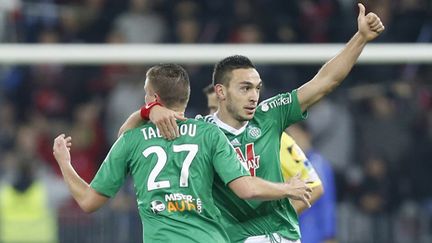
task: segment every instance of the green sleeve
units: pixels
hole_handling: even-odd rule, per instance
[[[212,136],[214,152],[213,157],[213,165],[216,172],[224,183],[227,184],[233,180],[240,177],[250,175],[249,171],[243,166],[238,158],[237,154],[232,146],[222,131],[215,127],[214,137]]]
[[[90,185],[93,189],[102,194],[109,197],[113,197],[119,190],[123,184],[126,177],[128,173],[128,153],[125,136],[121,135],[111,148],[107,156],[98,171],[95,177],[92,181]]]
[[[280,94],[270,98],[260,103],[258,110],[258,113],[266,116],[267,117],[272,117],[277,121],[277,125],[282,132],[285,129],[290,125],[303,120],[307,118],[307,112],[301,112],[301,106],[299,102],[297,94],[297,90],[293,90],[292,92]]]

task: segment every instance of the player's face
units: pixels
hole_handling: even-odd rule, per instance
[[[262,86],[262,82],[260,78],[259,73],[253,67],[248,69],[237,69],[232,71],[231,75],[231,79],[227,88],[226,89],[226,102],[224,102],[226,109],[231,116],[236,120],[240,122],[251,120],[253,117],[259,100],[260,90]]]
[[[211,94],[207,94],[207,105],[209,112],[209,114],[211,114],[215,113],[218,109],[218,102],[216,93],[209,93]]]
[[[156,97],[157,97],[156,93],[155,93],[151,84],[147,78],[145,81],[144,89],[145,93],[145,100],[146,104],[156,101]]]

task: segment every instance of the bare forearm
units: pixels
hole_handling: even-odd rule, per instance
[[[70,190],[73,197],[80,206],[80,207],[84,209],[85,208],[86,200],[86,195],[90,189],[90,188],[89,184],[84,181],[76,172],[70,163],[59,163],[61,171],[63,175],[63,177]]]
[[[139,126],[143,121],[141,118],[140,113],[140,111],[135,111],[135,112],[131,114],[123,124],[119,130],[118,135],[119,136],[121,135],[128,130],[132,129]]]
[[[269,200],[273,200],[285,198],[290,196],[289,190],[287,185],[283,183],[275,183],[267,181],[264,180],[257,177],[251,177],[251,187],[252,187],[254,191],[251,195],[250,199]]]
[[[311,106],[317,102],[339,85],[346,77],[354,65],[361,53],[367,41],[357,32],[350,41],[346,45],[344,49],[340,53],[325,64],[316,75],[314,78],[302,86],[298,90],[298,97],[303,111],[307,110]]]
[[[72,166],[70,162],[71,158],[69,151],[71,147],[71,137],[66,137],[65,134],[61,134],[55,138],[53,146],[53,154],[58,163],[62,173],[64,179],[70,190],[73,197],[77,202],[83,211],[89,213],[94,211],[101,207],[109,198],[100,194],[91,188],[76,172]]]
[[[269,182],[256,177],[246,176],[247,177],[242,177],[235,180],[228,185],[233,190],[235,194],[241,198],[246,199],[274,200],[277,199],[285,198],[289,196],[289,191],[286,184]]]
[[[342,51],[336,56],[327,62],[316,75],[316,78],[320,79],[333,84],[328,86],[337,86],[348,74],[356,62],[366,44],[366,39],[357,32],[346,45]]]
[[[275,183],[263,180],[257,177],[244,176],[231,181],[228,185],[233,192],[238,196],[243,199],[275,200],[277,199],[288,198],[296,200],[301,200],[310,207],[310,202],[309,204],[311,190],[309,186],[307,186],[305,182],[298,176],[291,178],[289,182],[283,183]]]

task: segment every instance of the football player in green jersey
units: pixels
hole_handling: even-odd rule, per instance
[[[291,136],[284,132],[281,137],[280,158],[281,169],[284,179],[288,180],[300,173],[302,179],[310,181],[309,185],[312,190],[310,202],[311,205],[317,201],[324,193],[324,189],[318,174],[310,163],[306,164],[307,159],[304,153]],[[210,84],[203,89],[203,93],[206,95],[209,114],[215,113],[218,109],[218,99],[214,90],[213,84]],[[309,206],[301,201],[293,200],[291,203],[298,214],[302,213]]]
[[[311,164],[306,165],[307,158],[304,153],[291,136],[284,132],[281,137],[280,159],[282,174],[286,181],[300,173],[302,179],[312,182],[309,185],[312,190],[310,202],[311,205],[323,195],[324,189],[320,178]],[[215,113],[218,109],[218,99],[214,90],[213,84],[210,84],[203,89],[203,93],[206,95],[209,114]],[[302,213],[309,206],[301,201],[293,200],[291,203],[298,214]]]
[[[54,140],[53,153],[74,198],[82,209],[87,212],[92,212],[98,209],[118,192],[128,174],[132,176],[134,182],[139,212],[144,230],[143,236],[144,242],[229,242],[229,239],[219,220],[221,215],[213,200],[212,189],[215,177],[232,190],[237,197],[250,200],[254,199],[269,200],[279,199],[288,197],[295,200],[302,200],[307,203],[311,191],[304,181],[297,177],[287,183],[273,183],[251,176],[238,159],[238,156],[221,131],[214,125],[199,120],[189,119],[178,123],[180,137],[170,141],[163,138],[154,124],[148,123],[124,133],[114,144],[90,185],[80,178],[71,165],[70,160],[71,137],[60,135]],[[190,89],[188,75],[182,67],[174,64],[153,66],[146,74],[146,103],[158,102],[168,108],[178,112],[184,112],[189,98]]]
[[[232,56],[224,59],[216,64],[213,75],[213,84],[219,100],[219,109],[217,113],[203,119],[209,122],[213,122],[220,127],[236,150],[244,165],[249,169],[251,174],[272,181],[279,182],[283,181],[279,164],[280,137],[286,127],[300,120],[304,119],[306,110],[339,85],[348,74],[360,55],[366,44],[377,37],[385,29],[377,14],[371,13],[366,14],[365,8],[362,4],[358,4],[359,8],[358,22],[358,30],[341,52],[325,64],[311,80],[292,92],[280,94],[258,104],[259,97],[262,81],[254,65],[245,56]],[[300,242],[297,214],[288,200],[283,200],[267,202],[243,200],[237,197],[223,185],[222,181],[216,177],[214,190],[213,194],[216,202],[222,213],[222,221],[232,242],[270,242],[276,240],[284,242]],[[151,121],[162,127],[161,131],[169,140],[179,135],[175,126],[169,126],[178,114],[156,105],[151,111],[149,117]],[[135,112],[122,127],[120,132],[134,126],[140,119],[139,112]]]

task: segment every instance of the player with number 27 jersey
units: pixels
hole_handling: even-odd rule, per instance
[[[302,114],[298,100],[296,89],[290,93],[281,94],[264,101],[258,106],[253,119],[240,129],[235,129],[219,120],[216,114],[206,116],[204,120],[217,124],[234,147],[240,159],[249,170],[251,175],[275,182],[284,182],[280,167],[280,137],[286,127],[305,118],[306,114]],[[256,235],[267,235],[275,233],[289,239],[296,240],[300,238],[297,214],[288,199],[273,201],[241,200],[228,188],[223,184],[223,178],[216,178],[214,196],[217,205],[222,211],[223,224],[232,242],[243,242],[246,238]]]
[[[180,137],[172,141],[168,141],[161,137],[154,124],[147,124],[124,133],[113,146],[91,184],[92,188],[98,192],[112,198],[120,188],[129,173],[133,177],[139,211],[143,226],[143,234],[144,242],[229,242],[228,237],[219,222],[220,212],[216,207],[212,195],[212,184],[216,173],[224,185],[241,176],[249,175],[248,171],[238,162],[236,153],[223,134],[216,126],[200,121],[190,119],[184,122],[179,123]],[[109,187],[104,185],[115,185]]]

